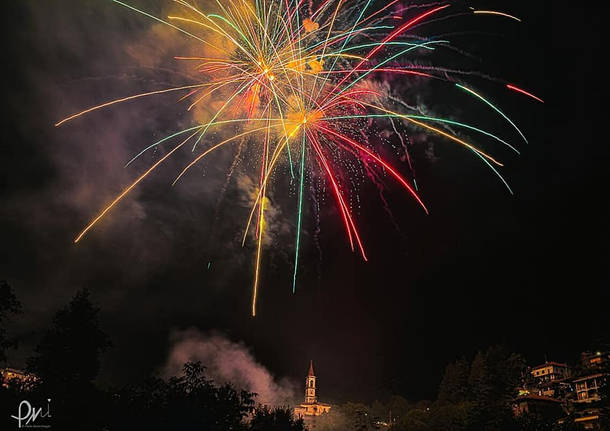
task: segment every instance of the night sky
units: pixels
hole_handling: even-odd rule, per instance
[[[490,17],[439,22],[421,31],[424,35],[447,33],[447,38],[473,56],[456,66],[506,79],[546,99],[544,105],[475,76],[462,78],[491,97],[521,127],[530,142],[526,145],[496,114],[457,90],[433,85],[405,88],[404,97],[412,99],[416,90],[429,111],[477,122],[520,145],[521,157],[492,146],[506,165],[502,170],[516,194],[511,196],[496,177],[470,153],[439,137],[415,139],[417,182],[432,214],[427,216],[389,180],[384,191],[392,216],[385,210],[375,186],[364,183],[359,190],[361,205],[357,217],[370,259],[365,263],[348,249],[341,221],[330,198],[322,204],[318,251],[313,236],[315,225],[310,205],[305,214],[301,270],[296,295],[291,292],[293,241],[295,195],[287,183],[277,179],[272,202],[277,206],[275,243],[265,253],[257,317],[250,317],[253,244],[241,249],[238,243],[249,207],[242,197],[248,181],[234,178],[218,203],[232,154],[218,154],[173,188],[169,187],[176,173],[190,158],[186,152],[156,173],[76,246],[71,240],[113,195],[160,155],[152,154],[128,169],[122,166],[140,149],[192,120],[173,96],[161,96],[101,111],[57,129],[52,124],[77,110],[120,96],[189,82],[172,57],[184,53],[191,41],[159,30],[148,20],[105,0],[31,0],[6,4],[10,34],[4,46],[4,120],[0,174],[2,251],[0,257],[0,277],[13,285],[25,311],[12,328],[22,338],[20,349],[9,354],[13,366],[22,366],[55,312],[81,288],[88,287],[101,310],[101,321],[115,345],[104,357],[101,382],[114,385],[134,381],[165,366],[175,332],[193,327],[202,334],[218,334],[242,345],[277,378],[290,378],[300,385],[310,358],[315,360],[322,401],[370,400],[394,393],[413,399],[434,398],[445,364],[499,342],[525,355],[531,365],[544,360],[572,361],[595,340],[610,333],[607,139],[600,134],[604,124],[601,92],[606,79],[593,64],[604,51],[597,33],[602,15],[573,4],[559,9],[555,2],[482,2],[475,5],[502,10],[523,18],[522,23]],[[442,55],[425,60],[451,67],[456,55]],[[161,1],[139,3],[159,13]],[[254,162],[245,161],[242,168],[252,170]]]

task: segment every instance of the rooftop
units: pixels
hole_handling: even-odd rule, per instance
[[[541,395],[533,394],[524,394],[526,395],[517,396],[516,401],[526,401],[530,400],[543,401],[550,402],[561,403],[561,401],[557,399],[550,397]]]
[[[534,370],[535,370],[543,368],[550,366],[553,366],[567,368],[567,364],[563,363],[554,362],[550,361],[552,362],[547,362],[541,365],[536,366],[531,369]]]
[[[309,369],[308,376],[315,376],[314,373],[313,366],[313,362],[314,361],[310,360],[310,365]]]
[[[602,373],[595,373],[597,374],[593,374],[581,377],[573,380],[573,382],[577,382],[586,380],[590,379],[604,376],[604,374]]]

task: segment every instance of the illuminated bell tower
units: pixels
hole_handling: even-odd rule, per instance
[[[305,404],[314,404],[317,402],[316,391],[316,378],[314,374],[313,365],[313,361],[310,361],[310,365],[308,374],[306,379],[305,394]]]
[[[329,412],[331,408],[331,404],[321,403],[319,402],[316,394],[316,377],[314,374],[313,365],[313,361],[310,361],[309,371],[306,378],[305,385],[305,402],[300,404],[294,408],[294,415],[298,418],[303,418],[308,429],[313,430],[315,429],[315,417],[323,415]]]

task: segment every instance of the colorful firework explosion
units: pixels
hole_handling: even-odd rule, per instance
[[[418,194],[414,176],[407,180],[391,162],[381,157],[369,144],[366,135],[371,121],[402,121],[422,130],[441,136],[470,150],[492,169],[511,192],[510,188],[495,167],[503,166],[498,160],[450,131],[449,125],[479,133],[517,151],[514,147],[494,134],[471,125],[447,119],[397,112],[386,107],[387,95],[370,84],[371,73],[395,74],[442,81],[457,87],[486,104],[511,125],[525,142],[525,136],[503,112],[476,91],[452,79],[445,69],[430,67],[425,69],[400,62],[411,53],[449,47],[449,41],[433,38],[424,39],[411,35],[413,30],[434,20],[469,14],[493,15],[521,21],[504,12],[479,10],[459,10],[451,4],[439,3],[414,7],[402,6],[399,0],[390,1],[380,9],[372,10],[373,1],[321,0],[230,0],[209,2],[215,13],[211,13],[186,0],[174,0],[181,13],[161,18],[118,0],[111,1],[172,28],[214,55],[176,57],[178,61],[191,62],[202,77],[199,83],[138,94],[107,102],[74,114],[55,124],[60,125],[93,111],[135,99],[173,92],[183,92],[181,99],[190,110],[218,94],[228,94],[210,120],[176,132],[143,149],[129,164],[146,152],[174,139],[180,141],[127,187],[78,234],[73,242],[78,242],[135,187],[177,151],[190,143],[195,157],[176,177],[174,184],[209,154],[236,141],[255,147],[260,168],[257,192],[245,227],[242,244],[246,242],[249,232],[253,232],[256,244],[252,294],[252,315],[256,315],[256,305],[261,276],[260,272],[265,232],[265,211],[270,180],[282,165],[296,185],[296,235],[292,288],[294,293],[298,275],[305,183],[315,172],[325,178],[343,222],[349,246],[367,260],[365,248],[348,199],[349,185],[341,172],[342,159],[354,160],[368,170],[376,170],[392,178],[428,213],[427,208]],[[211,139],[208,132],[219,127],[237,131],[219,142]],[[515,85],[504,83],[506,88],[541,102],[539,98]]]

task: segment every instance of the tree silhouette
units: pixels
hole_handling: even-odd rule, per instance
[[[262,406],[256,409],[249,426],[250,431],[305,431],[303,420],[294,418],[290,408],[277,408],[271,409],[266,406]]]
[[[467,400],[468,394],[468,381],[470,373],[470,366],[468,362],[465,358],[461,359],[446,366],[444,375],[439,388],[438,401],[441,403],[459,403]]]
[[[99,372],[101,355],[110,345],[109,338],[100,328],[98,320],[99,309],[91,303],[88,290],[84,289],[78,292],[66,307],[59,310],[55,315],[51,326],[43,336],[35,351],[35,355],[28,360],[27,370],[38,377],[38,384],[34,395],[40,399],[52,399],[53,417],[53,425],[59,429],[95,429],[103,414],[101,407],[104,401],[104,394],[94,386],[94,380]]]
[[[12,339],[8,336],[8,332],[5,326],[10,315],[13,314],[17,314],[22,312],[22,308],[21,304],[16,297],[11,286],[5,281],[0,281],[0,362],[4,363],[7,359],[6,352],[8,348],[16,346],[16,340]]]
[[[473,429],[485,429],[498,430],[507,429],[513,421],[513,415],[511,406],[526,363],[520,355],[508,352],[503,346],[494,346],[484,351],[478,352],[471,365],[471,369],[468,381],[469,385],[469,396],[474,405],[469,421]]]
[[[244,418],[254,409],[253,393],[237,390],[229,385],[217,386],[210,380],[205,377],[205,369],[200,362],[189,362],[184,365],[183,375],[165,380],[158,378],[150,378],[141,384],[125,388],[114,395],[110,410],[112,416],[106,425],[107,430],[131,430],[135,429],[156,430],[166,430],[170,429],[183,430],[228,431],[248,431]]]
[[[36,355],[28,360],[28,369],[39,377],[43,383],[56,389],[62,387],[70,391],[82,389],[91,386],[99,371],[101,354],[110,346],[109,338],[100,328],[98,320],[99,308],[91,304],[89,290],[85,289],[78,292],[67,306],[59,310],[54,317],[52,326],[44,335],[41,341],[35,350]]]
[[[571,428],[553,428],[558,424],[531,416],[515,419],[512,410],[512,406],[525,364],[521,356],[510,352],[501,346],[496,346],[477,353],[470,364],[464,359],[448,365],[440,386],[437,401],[427,406],[415,406],[391,425],[390,431],[515,431],[532,430],[539,426],[540,431],[548,429],[555,431]]]

